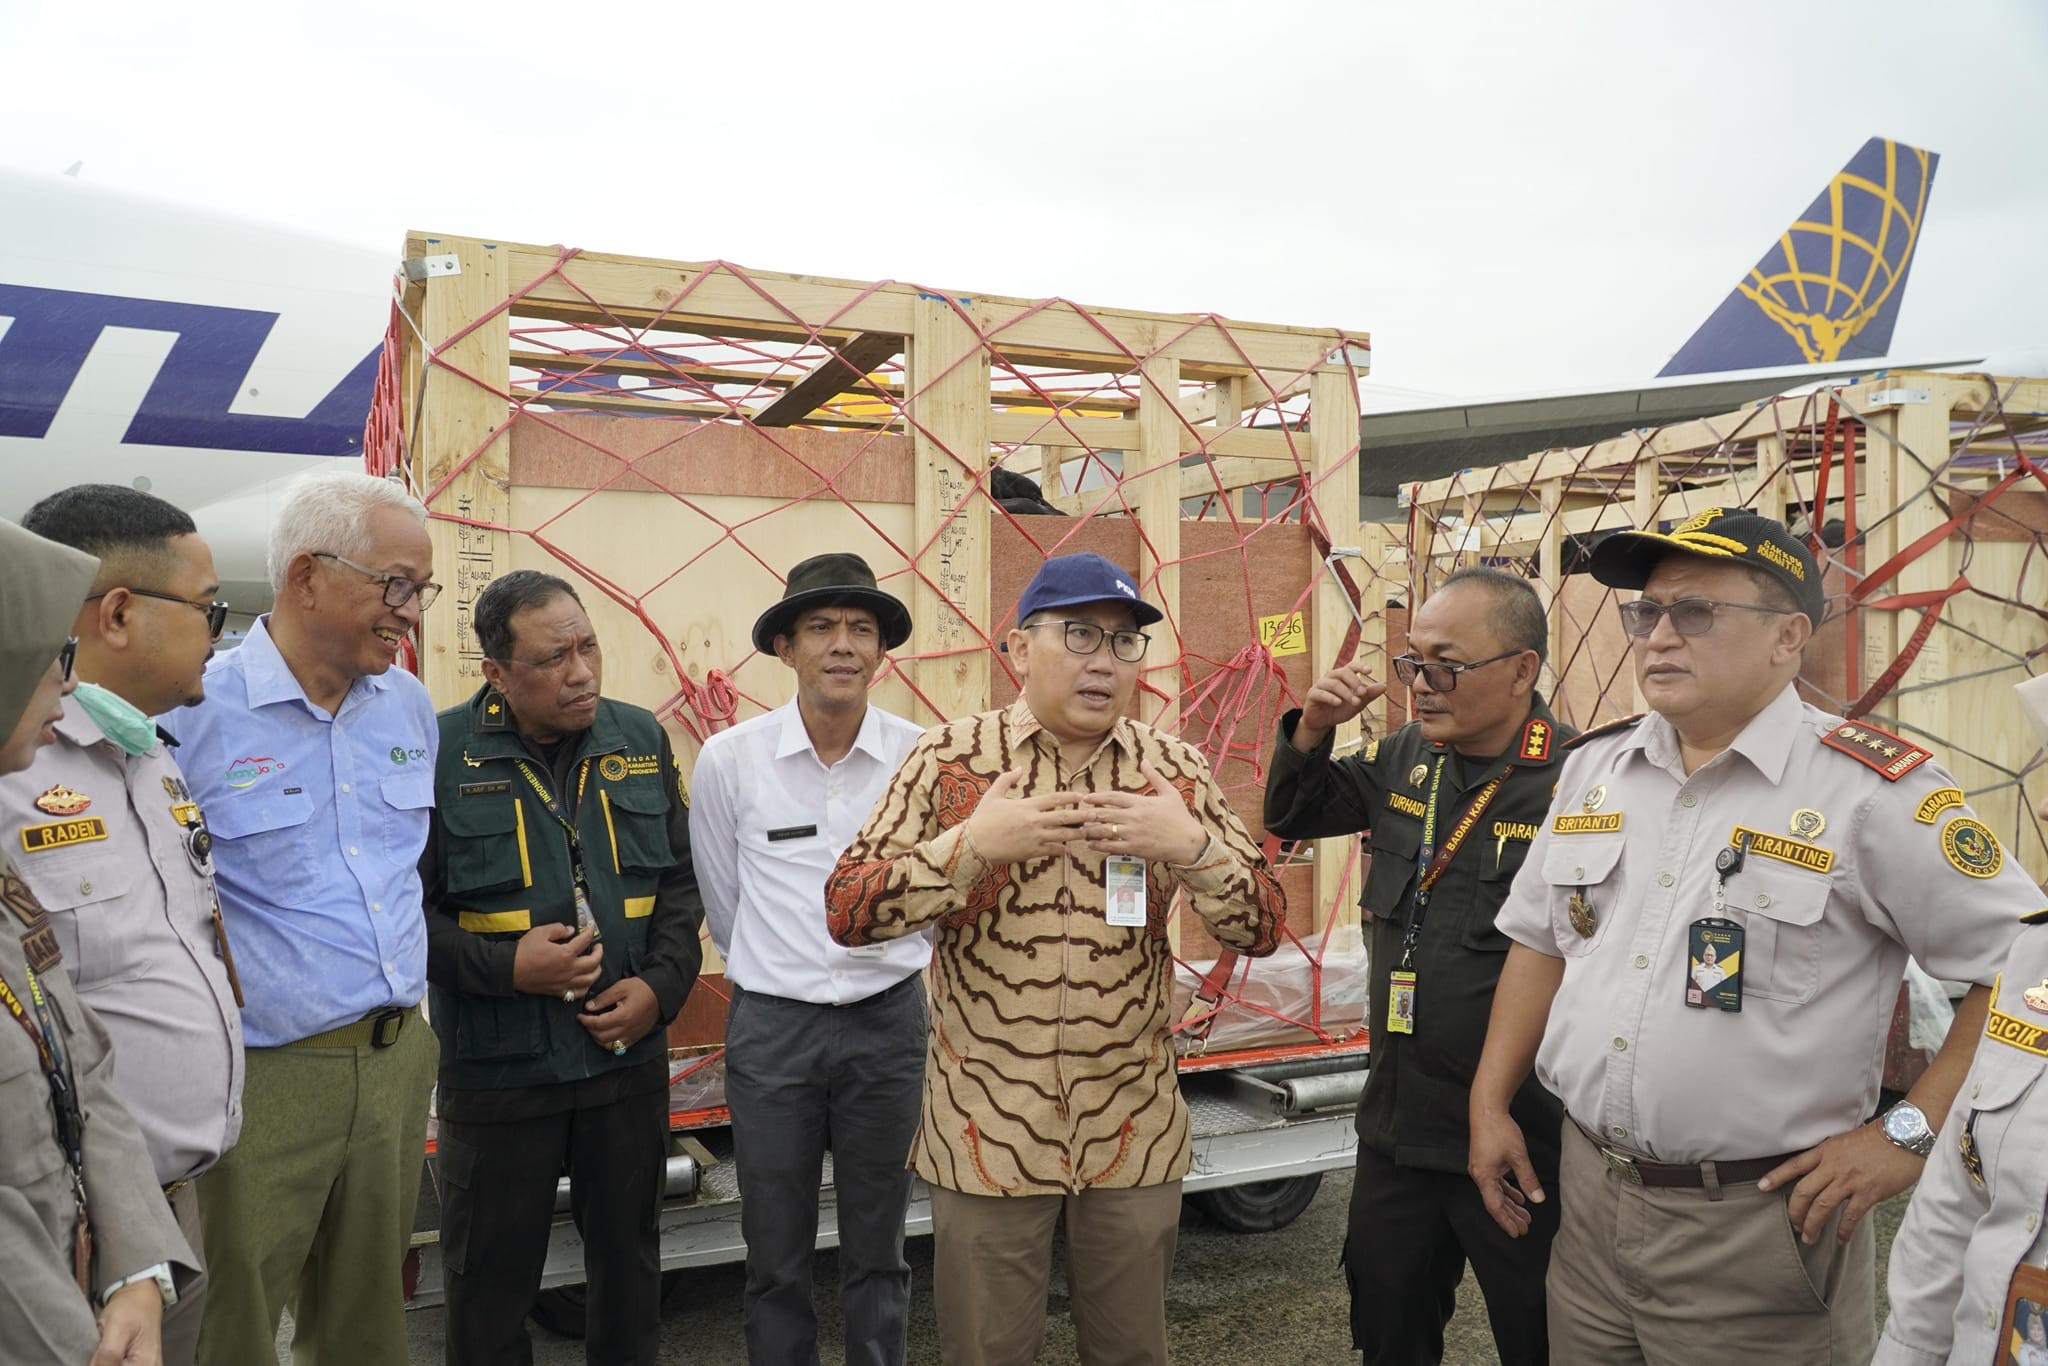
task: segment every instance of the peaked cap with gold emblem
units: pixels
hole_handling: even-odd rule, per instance
[[[1713,507],[1692,516],[1666,532],[1650,530],[1618,532],[1597,546],[1589,564],[1595,580],[1612,587],[1639,589],[1645,587],[1658,562],[1677,550],[1709,559],[1734,562],[1763,571],[1785,584],[1802,611],[1817,629],[1825,614],[1826,598],[1819,567],[1809,549],[1780,522],[1745,509]]]

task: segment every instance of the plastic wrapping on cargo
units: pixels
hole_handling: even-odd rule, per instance
[[[1243,971],[1207,1033],[1206,1048],[1210,1052],[1317,1041],[1299,1022],[1313,1021],[1331,1040],[1356,1033],[1364,1023],[1367,995],[1367,953],[1361,925],[1341,922],[1329,931],[1327,948],[1321,936],[1304,937],[1298,946],[1285,942],[1272,956],[1251,961],[1248,973]],[[1213,961],[1177,962],[1174,986],[1175,1018],[1184,1018],[1203,977],[1214,967]],[[1317,1002],[1317,962],[1320,966],[1320,1008]]]

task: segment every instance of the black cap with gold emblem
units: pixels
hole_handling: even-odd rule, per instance
[[[1678,550],[1711,559],[1735,562],[1763,571],[1786,585],[1798,606],[1817,629],[1825,615],[1826,597],[1818,564],[1809,549],[1780,522],[1745,509],[1712,507],[1692,516],[1668,531],[1625,531],[1610,536],[1593,551],[1590,566],[1594,579],[1611,587],[1643,589],[1657,564],[1668,554]]]

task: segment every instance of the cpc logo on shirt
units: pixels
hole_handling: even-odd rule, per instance
[[[263,777],[275,772],[283,772],[286,767],[284,762],[268,756],[240,757],[229,765],[224,778],[225,783],[229,788],[244,789],[252,786]]]

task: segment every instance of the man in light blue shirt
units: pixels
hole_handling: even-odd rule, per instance
[[[395,484],[356,473],[310,475],[292,488],[271,532],[268,561],[276,602],[240,647],[208,665],[205,702],[160,719],[176,738],[191,796],[207,813],[220,898],[246,999],[242,1022],[247,1053],[242,1139],[211,1172],[200,1199],[212,1286],[201,1325],[199,1360],[242,1363],[270,1359],[282,1310],[292,1305],[298,1360],[328,1363],[406,1360],[401,1273],[417,1197],[437,1045],[417,1006],[425,991],[426,944],[417,865],[426,840],[438,728],[426,688],[395,664],[402,644],[436,594],[424,509]]]

